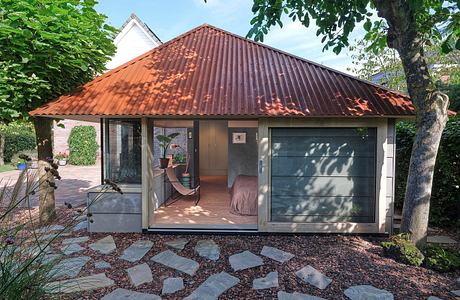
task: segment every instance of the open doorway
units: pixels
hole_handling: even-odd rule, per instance
[[[158,120],[154,124],[154,155],[156,160],[155,152],[162,153],[156,137],[159,134],[167,135],[175,132],[180,133],[171,141],[172,145],[181,144],[177,147],[166,149],[166,155],[173,161],[169,166],[175,170],[173,175],[170,168],[169,173],[156,166],[156,172],[161,178],[153,188],[158,190],[162,189],[163,193],[155,192],[156,202],[153,219],[154,227],[159,228],[238,229],[257,229],[257,197],[258,191],[257,168],[258,149],[257,132],[257,121],[234,121],[212,120],[186,121]],[[183,186],[192,189],[199,186],[199,193],[181,194]],[[192,184],[188,184],[188,178],[184,183],[183,172],[184,167],[188,170],[188,175]],[[180,167],[174,158],[177,154],[181,158],[186,158]],[[174,185],[171,179],[175,180],[174,174],[182,186]]]

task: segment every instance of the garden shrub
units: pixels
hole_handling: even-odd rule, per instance
[[[68,139],[69,151],[69,163],[75,165],[94,165],[96,161],[96,158],[98,146],[96,139],[96,129],[92,126],[77,126],[72,129]]]
[[[423,263],[424,257],[422,253],[409,239],[407,235],[403,234],[392,236],[389,241],[381,243],[385,257],[388,257],[400,262],[403,263],[415,266],[419,266]]]
[[[32,150],[36,148],[36,142],[35,133],[34,129],[33,124],[24,122],[15,122],[8,125],[2,126],[1,131],[5,138],[4,156],[4,160],[6,163],[11,162],[14,155],[22,151],[27,150]]]
[[[460,116],[450,118],[443,133],[437,157],[434,175],[430,209],[430,224],[437,226],[445,226],[460,225],[460,145]],[[396,144],[397,157],[396,166],[395,206],[401,208],[403,204],[408,170],[413,140],[415,133],[415,124],[407,122],[401,122],[397,123]]]
[[[426,256],[425,263],[427,267],[435,270],[441,272],[445,272],[454,271],[460,268],[460,256],[459,251],[455,249],[445,248],[438,246],[431,245],[426,248]]]

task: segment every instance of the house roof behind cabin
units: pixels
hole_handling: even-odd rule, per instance
[[[414,108],[410,99],[406,96],[349,75],[205,24],[185,33],[118,67],[96,78],[69,95],[65,95],[32,111],[30,115],[55,116],[162,116],[295,117],[313,117],[336,116],[350,117],[367,116],[371,117],[386,116],[414,116]]]
[[[151,38],[159,44],[163,44],[162,43],[158,36],[151,30],[149,26],[140,19],[135,13],[131,13],[131,14],[127,20],[124,23],[119,30],[119,32],[122,32],[125,27],[130,23],[130,21],[134,19],[135,20],[139,23],[148,34]]]

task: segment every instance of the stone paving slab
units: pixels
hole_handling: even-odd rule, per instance
[[[456,296],[460,297],[460,290],[455,290],[450,292]]]
[[[354,300],[392,300],[394,299],[393,295],[389,292],[385,290],[376,288],[370,285],[358,285],[345,289],[344,293],[349,299]]]
[[[257,290],[262,289],[266,289],[270,288],[277,287],[279,286],[278,279],[278,273],[279,272],[275,271],[269,273],[264,277],[254,279],[253,282],[253,289]]]
[[[184,287],[183,279],[179,277],[169,277],[171,278],[167,278],[163,281],[162,294],[162,295],[175,293],[176,292],[181,290],[185,288]]]
[[[184,238],[180,238],[165,242],[166,245],[175,249],[179,250],[183,250],[185,247],[189,242],[189,240]]]
[[[101,298],[101,300],[161,300],[161,297],[157,296],[157,295],[138,292],[125,289],[121,288],[119,288]]]
[[[54,231],[59,231],[64,229],[65,227],[61,225],[57,225],[56,224],[52,225],[46,226],[40,228],[35,231],[38,233],[46,233]]]
[[[72,229],[73,232],[77,231],[85,229],[85,231],[88,227],[88,223],[85,219],[84,221],[82,221],[75,225]]]
[[[38,240],[43,242],[44,241],[49,241],[49,240],[61,237],[65,237],[70,235],[70,233],[68,232],[64,232],[60,233],[53,233],[42,235],[38,237]]]
[[[46,289],[51,293],[71,293],[91,290],[101,288],[108,287],[113,285],[116,283],[111,279],[107,277],[104,272],[99,274],[93,275],[71,279],[52,282],[46,285]]]
[[[88,245],[91,249],[98,252],[102,254],[108,254],[115,250],[116,249],[116,245],[114,240],[112,236],[110,235]]]
[[[219,259],[220,255],[220,249],[218,245],[212,240],[201,240],[199,241],[198,241],[195,247],[195,251],[202,257],[215,261]]]
[[[135,262],[139,260],[152,248],[153,244],[153,242],[146,240],[140,240],[135,242],[127,248],[125,249],[123,253],[120,257],[122,259],[131,262]]]
[[[61,261],[54,266],[50,272],[54,279],[55,278],[59,278],[68,277],[72,278],[77,276],[85,264],[90,261],[91,258],[87,256],[79,256],[81,257],[76,257],[65,259]]]
[[[60,250],[66,255],[70,255],[81,251],[85,249],[78,244],[69,244],[61,247]]]
[[[263,265],[263,259],[249,251],[245,251],[231,256],[230,255],[229,260],[230,264],[234,271],[244,270],[262,265]]]
[[[148,283],[153,281],[153,276],[151,270],[147,264],[148,263],[144,263],[139,265],[126,269],[129,278],[132,285],[136,287],[137,287],[145,283]]]
[[[264,246],[261,252],[261,256],[262,255],[279,262],[283,263],[288,261],[294,257],[294,255],[288,252],[286,252],[276,248],[268,246]]]
[[[98,269],[104,269],[111,268],[111,264],[105,261],[101,260],[102,261],[98,261],[94,263],[95,268]]]
[[[308,265],[301,269],[295,273],[297,277],[298,277],[305,282],[310,284],[320,289],[325,289],[332,281],[332,280],[311,266]]]
[[[199,263],[193,260],[178,255],[169,249],[158,254],[151,258],[151,260],[158,263],[185,273],[191,276],[195,274],[199,267]]]
[[[429,236],[427,237],[427,241],[428,243],[439,244],[457,244],[457,241],[447,236],[437,235],[433,236]]]
[[[207,279],[196,289],[187,297],[183,300],[205,300],[218,299],[218,297],[226,291],[240,282],[239,279],[225,272],[222,272],[217,274],[212,275]]]
[[[89,236],[81,236],[83,237],[70,238],[62,240],[62,245],[73,244],[83,243],[89,240]]]
[[[288,293],[283,291],[279,291],[277,294],[278,300],[325,300],[325,299],[320,297],[304,294],[296,292],[292,293]]]
[[[435,296],[430,296],[426,299],[429,300],[444,300],[440,298]]]

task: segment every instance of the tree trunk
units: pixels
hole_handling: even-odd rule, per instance
[[[5,139],[5,135],[0,130],[0,166],[4,165],[4,155]]]
[[[34,125],[36,133],[36,137],[38,154],[38,173],[40,182],[39,195],[39,212],[40,222],[44,223],[48,223],[55,219],[56,215],[55,208],[55,201],[54,188],[50,186],[49,182],[54,183],[54,177],[48,172],[46,172],[45,168],[50,168],[50,162],[53,156],[52,139],[52,130],[53,120],[49,118],[39,117],[34,118]]]
[[[416,123],[417,129],[412,151],[408,174],[401,226],[401,232],[409,233],[412,241],[420,248],[424,248],[426,244],[430,201],[434,170],[437,153],[443,130],[447,121],[447,110],[449,101],[447,95],[438,91],[432,80],[424,55],[423,46],[424,41],[417,30],[418,26],[416,19],[416,10],[409,1],[399,0],[376,0],[375,3],[379,16],[385,18],[388,24],[387,39],[388,46],[397,50],[401,59],[406,77],[408,90],[411,99],[414,104],[416,113]]]

